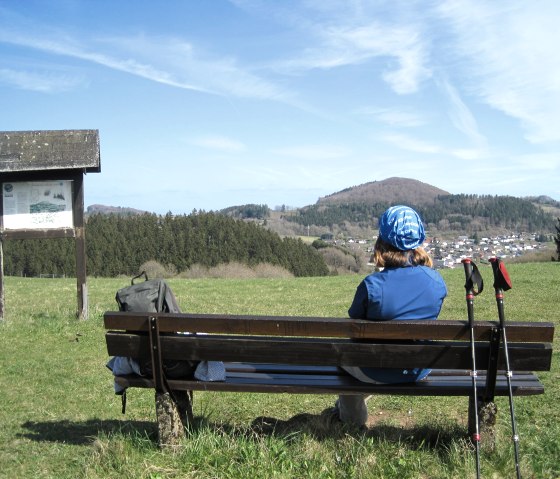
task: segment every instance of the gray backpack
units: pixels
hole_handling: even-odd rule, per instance
[[[123,288],[117,291],[116,298],[120,311],[153,312],[164,312],[179,313],[181,312],[174,295],[171,289],[164,280],[158,279],[148,280],[148,275],[144,271],[131,280],[131,286]],[[137,283],[134,281],[144,277],[145,281]]]
[[[168,284],[163,279],[157,279],[149,280],[146,271],[131,279],[131,286],[126,287],[117,291],[116,298],[120,311],[151,312],[159,312],[180,313],[181,311],[174,295]],[[179,378],[192,377],[198,363],[198,361],[183,360],[165,360],[163,363],[163,372],[167,378]],[[143,376],[152,376],[152,369],[151,360],[146,360],[139,364],[140,370]],[[144,277],[145,281],[137,283],[134,281]]]

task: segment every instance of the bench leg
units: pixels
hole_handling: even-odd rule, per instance
[[[478,404],[479,426],[479,433],[481,437],[481,445],[484,445],[485,449],[492,450],[495,446],[495,428],[497,412],[497,405],[493,402],[484,402],[479,400]],[[468,429],[469,435],[471,438],[475,430],[475,419],[473,398],[472,395],[469,399],[469,410],[468,414],[469,418],[468,423]]]
[[[175,399],[178,412],[182,423],[184,427],[188,430],[194,423],[194,418],[192,406],[193,402],[193,391],[174,391],[173,395]]]
[[[156,392],[155,397],[157,422],[158,426],[158,442],[160,447],[177,447],[185,437],[185,428],[189,427],[193,420],[192,403],[192,391],[174,391],[173,396],[167,392]]]

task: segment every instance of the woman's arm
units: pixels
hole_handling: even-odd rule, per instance
[[[363,280],[358,287],[355,294],[353,301],[348,311],[349,316],[353,319],[367,319],[368,293],[366,285]]]

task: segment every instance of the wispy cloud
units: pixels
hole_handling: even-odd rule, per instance
[[[401,149],[418,153],[426,153],[431,154],[444,152],[443,151],[442,147],[425,141],[416,139],[406,135],[400,134],[386,134],[381,137],[382,140],[396,146]]]
[[[136,58],[140,58],[143,63],[158,65],[158,69],[174,80],[175,85],[214,93],[241,97],[288,101],[294,100],[293,94],[283,88],[239,65],[237,59],[233,57],[212,55],[203,51],[184,39],[173,37],[148,37],[144,35],[139,35],[132,37],[115,37],[99,39],[99,43],[122,52],[124,56],[130,55]],[[161,82],[159,75],[154,75],[153,79]]]
[[[399,133],[389,133],[379,136],[381,140],[390,144],[402,150],[408,151],[421,154],[437,155],[441,157],[450,157],[468,161],[481,160],[489,157],[488,151],[484,148],[452,148],[424,140],[412,137],[412,136]]]
[[[171,37],[150,37],[143,35],[114,37],[76,38],[63,31],[45,28],[39,25],[19,29],[16,24],[0,30],[0,43],[15,45],[54,55],[74,58],[178,88],[220,95],[273,100],[295,104],[296,100],[291,92],[253,73],[247,68],[240,66],[234,57],[218,57],[204,53],[185,40]],[[8,19],[17,23],[18,17]],[[18,84],[25,86],[23,79]]]
[[[426,115],[421,115],[406,109],[392,108],[385,108],[365,107],[356,111],[357,114],[371,118],[376,121],[392,127],[401,127],[406,128],[423,126],[426,122]]]
[[[516,155],[509,157],[507,163],[512,163],[517,168],[521,168],[529,170],[538,171],[544,174],[551,174],[560,175],[560,156],[555,153],[536,153],[532,154]]]
[[[458,149],[453,149],[449,150],[449,154],[459,159],[464,160],[471,160],[471,161],[484,159],[489,157],[486,151],[474,148],[468,149],[470,148],[460,148]]]
[[[469,138],[475,146],[482,148],[486,147],[487,143],[486,140],[479,130],[476,120],[468,107],[462,99],[454,86],[447,80],[441,80],[439,83],[441,84],[450,104],[449,115],[452,122],[455,127]]]
[[[375,2],[352,1],[338,2],[315,0],[288,2],[264,2],[260,0],[230,0],[236,7],[268,19],[272,18],[300,35],[301,45],[291,45],[292,53],[281,60],[271,60],[269,66],[282,73],[298,74],[309,70],[320,69],[325,70],[363,64],[375,61],[377,65],[371,70],[372,78],[381,77],[397,94],[409,94],[418,91],[422,83],[431,77],[430,56],[430,44],[424,36],[421,8],[416,15],[406,15],[387,18],[387,8]],[[409,9],[407,4],[402,10]]]
[[[386,58],[385,65],[382,69],[382,77],[397,94],[407,94],[416,92],[420,84],[431,76],[432,72],[427,64],[428,54],[420,32],[414,25],[389,25],[374,21],[366,23],[338,26],[315,24],[313,30],[316,45],[304,49],[299,56],[280,62],[276,66],[279,70],[296,72],[313,69],[331,69],[351,65],[362,64],[374,59]]]
[[[19,89],[47,93],[54,93],[68,91],[73,89],[85,83],[84,77],[78,76],[72,76],[49,71],[27,71],[4,68],[0,70],[0,84],[12,86]]]
[[[346,147],[334,145],[302,145],[298,146],[288,147],[273,150],[272,153],[281,156],[288,157],[300,160],[322,160],[337,159],[347,157],[351,154],[351,151]]]
[[[449,45],[464,61],[463,76],[471,79],[469,85],[471,91],[494,108],[521,121],[526,130],[526,139],[536,143],[560,141],[560,64],[557,60],[560,41],[560,29],[557,24],[560,13],[560,3],[551,1],[526,2],[518,0],[503,2],[491,2],[464,0],[453,0],[441,4],[438,10],[447,25],[451,26],[453,35]]]
[[[227,137],[219,136],[213,135],[215,136],[206,136],[192,139],[188,142],[193,145],[209,149],[222,151],[227,152],[235,153],[243,151],[246,149],[245,145],[241,142]]]

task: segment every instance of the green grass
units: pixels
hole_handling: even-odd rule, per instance
[[[475,477],[474,453],[465,438],[467,398],[445,398],[373,397],[369,403],[372,423],[367,431],[357,431],[329,421],[320,411],[334,404],[334,396],[195,393],[195,415],[199,426],[176,452],[157,449],[153,391],[129,390],[127,413],[123,417],[119,397],[113,394],[111,375],[104,365],[107,359],[102,322],[103,311],[116,308],[115,290],[128,284],[126,279],[88,279],[90,320],[77,322],[75,280],[7,278],[5,282],[5,319],[0,325],[0,478],[283,478],[302,477],[325,478],[423,478]],[[360,276],[243,280],[169,280],[183,311],[246,314],[345,316]],[[546,388],[545,395],[515,399],[520,442],[521,467],[524,477],[549,478],[560,477],[559,350],[557,333],[552,372],[540,374]],[[514,289],[505,293],[506,319],[559,322],[560,263],[508,264]],[[483,477],[513,477],[514,471],[507,398],[498,398],[498,442],[495,450],[481,450]],[[442,271],[450,292],[440,318],[466,319],[462,268]],[[475,299],[475,318],[497,319],[489,266],[479,265],[486,282],[486,291]]]

